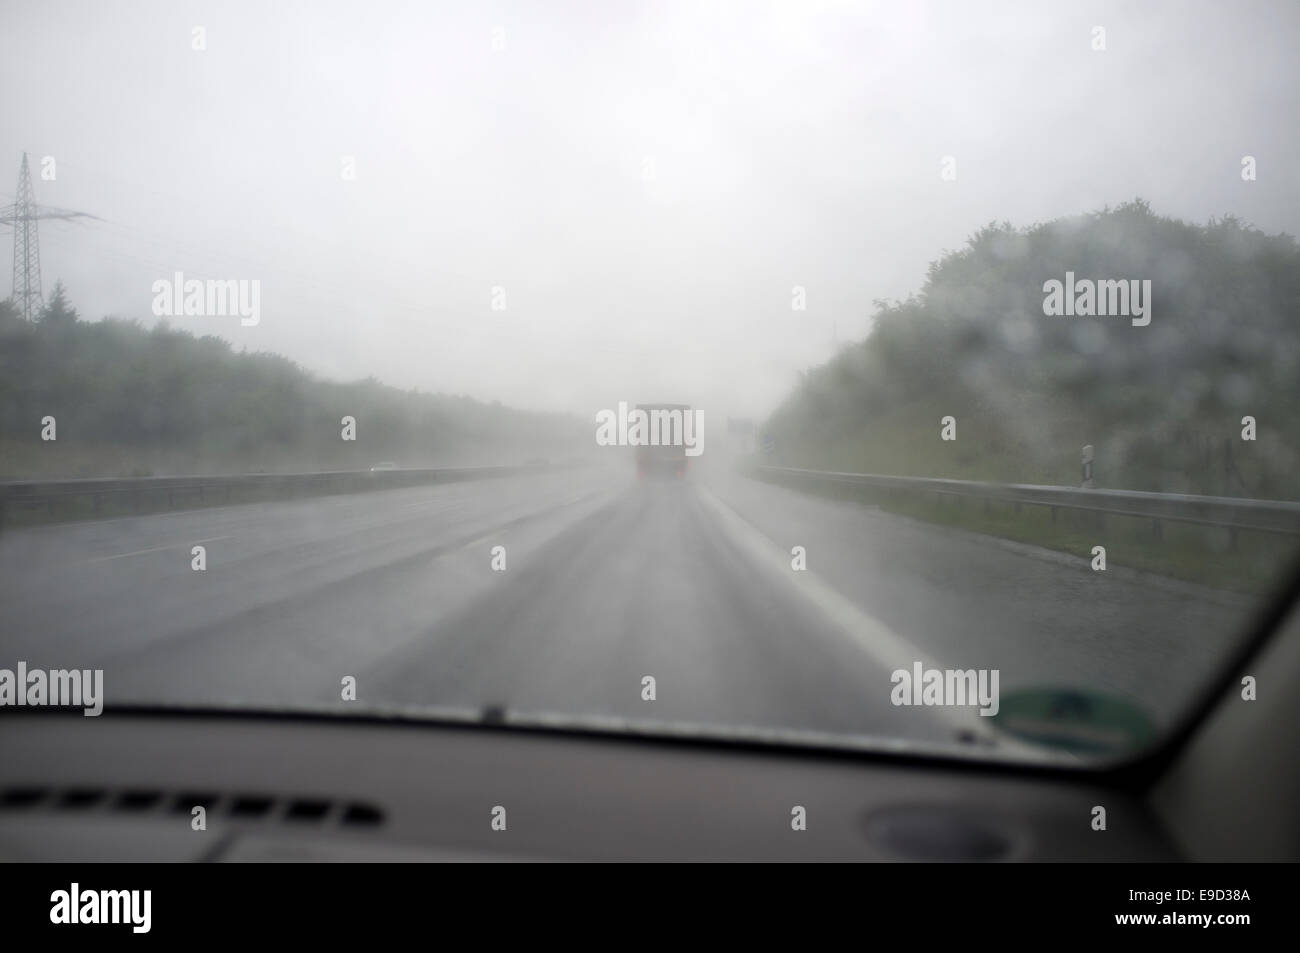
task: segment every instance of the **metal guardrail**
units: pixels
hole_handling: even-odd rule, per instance
[[[168,506],[174,506],[178,497],[202,504],[213,498],[229,502],[235,490],[277,491],[286,496],[352,492],[498,477],[549,469],[547,465],[521,465],[448,468],[422,468],[212,476],[105,478],[0,482],[0,526],[14,504],[45,505],[53,513],[56,502],[78,497],[93,498],[95,513],[100,513],[105,498],[124,496],[131,500],[133,510],[141,501],[166,495]]]
[[[999,484],[972,481],[819,471],[784,467],[756,466],[756,472],[791,482],[810,484],[846,484],[888,490],[896,490],[981,499],[1015,504],[1088,511],[1162,521],[1170,521],[1285,534],[1300,534],[1300,502],[1280,501],[1042,485]]]

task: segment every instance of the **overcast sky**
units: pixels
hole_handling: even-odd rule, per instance
[[[839,340],[864,336],[875,299],[904,297],[921,286],[928,263],[992,219],[1023,225],[1145,197],[1157,212],[1199,222],[1231,212],[1267,231],[1300,232],[1296,60],[1300,45],[1300,4],[1292,2],[893,3],[523,2],[21,2],[0,0],[0,204],[12,202],[21,152],[54,157],[57,179],[35,182],[38,203],[95,213],[103,222],[41,224],[44,290],[61,278],[83,317],[126,316],[152,323],[152,282],[172,275],[261,281],[261,323],[242,328],[237,317],[177,317],[174,324],[289,357],[324,377],[359,378],[587,415],[622,400],[687,400],[715,414],[763,414]],[[1242,156],[1256,156],[1258,181],[1241,181]],[[940,178],[942,157],[956,158],[956,182]],[[806,311],[792,309],[792,287],[806,288]],[[492,310],[494,286],[505,289],[505,311]],[[342,176],[344,157],[355,157],[355,180]],[[1105,51],[1093,50],[1096,26],[1105,28]],[[0,229],[5,264],[12,236]]]

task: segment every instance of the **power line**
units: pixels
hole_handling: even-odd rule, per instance
[[[25,320],[34,321],[43,304],[40,262],[38,223],[39,219],[58,219],[97,218],[86,213],[39,205],[35,201],[26,151],[21,161],[15,202],[0,209],[0,223],[13,225],[14,231],[12,298],[17,302]]]

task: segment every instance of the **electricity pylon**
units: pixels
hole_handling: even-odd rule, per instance
[[[38,230],[38,219],[58,219],[97,218],[87,213],[36,205],[29,169],[27,153],[23,153],[14,205],[0,207],[0,223],[14,226],[13,269],[13,287],[12,298],[26,320],[33,321],[43,307]]]

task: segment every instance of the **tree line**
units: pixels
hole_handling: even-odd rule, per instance
[[[367,467],[390,459],[402,466],[510,464],[581,453],[590,446],[589,430],[575,417],[518,410],[461,396],[402,390],[369,379],[346,383],[320,379],[281,355],[238,351],[217,336],[198,337],[163,322],[149,328],[133,320],[83,321],[58,284],[35,322],[24,321],[11,301],[0,302],[0,478],[144,475],[167,473]],[[343,416],[356,418],[356,441],[341,440]],[[41,420],[55,417],[56,441],[41,440]]]
[[[920,291],[903,301],[877,301],[869,335],[844,347],[827,363],[810,371],[765,424],[778,462],[916,475],[1026,482],[1078,483],[1080,447],[1095,445],[1098,485],[1142,490],[1297,498],[1300,429],[1300,252],[1293,236],[1266,234],[1230,216],[1200,226],[1156,214],[1141,199],[1092,213],[1019,228],[1007,222],[989,224],[971,236],[964,247],[932,261]],[[1047,282],[1063,282],[1068,273],[1091,280],[1150,280],[1150,322],[1142,326],[1123,317],[1046,314]],[[940,416],[956,418],[956,440],[941,442]]]

